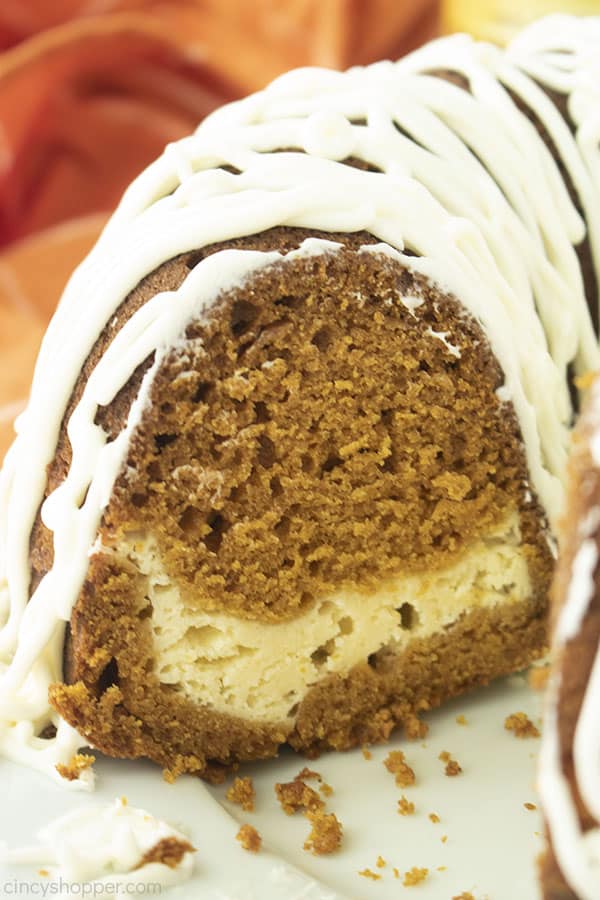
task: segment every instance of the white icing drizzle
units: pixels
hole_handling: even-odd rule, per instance
[[[186,850],[175,867],[153,861],[140,866],[143,856],[161,841],[170,838],[189,843],[188,838],[171,826],[142,809],[131,807],[121,798],[106,806],[89,806],[73,810],[43,827],[37,834],[39,845],[14,849],[0,846],[0,862],[4,864],[22,864],[43,866],[49,875],[45,891],[49,896],[69,898],[76,893],[85,896],[101,896],[110,900],[133,892],[140,894],[146,889],[155,891],[180,884],[190,879],[194,868],[194,856],[192,851]]]
[[[574,148],[562,133],[565,126],[555,116],[551,104],[543,104],[544,122],[567,165],[587,220],[596,272],[600,271],[600,150],[600,18],[579,20],[566,16],[552,16],[536,24],[514,40],[507,57],[536,81],[568,98],[568,113],[574,125]],[[540,761],[539,787],[556,857],[567,882],[582,900],[600,900],[600,827],[582,833],[571,789],[562,770],[557,715],[560,680],[556,676],[550,686]],[[582,799],[593,816],[600,820],[600,647],[593,665],[576,728],[573,750],[575,776]],[[598,525],[599,511],[594,509],[580,525],[580,545],[573,561],[570,586],[557,625],[554,640],[555,652],[560,653],[569,640],[578,634],[594,593],[594,572],[598,563],[595,537]],[[600,409],[600,395],[596,384],[592,399],[592,411]]]
[[[590,320],[574,246],[584,237],[584,223],[568,196],[557,165],[528,120],[516,110],[504,86],[523,96],[552,136],[573,181],[581,191],[595,256],[600,259],[600,232],[589,206],[599,202],[598,149],[579,154],[579,140],[593,132],[593,110],[577,100],[577,133],[573,137],[552,104],[527,73],[523,45],[515,58],[461,36],[439,41],[398,63],[383,63],[342,73],[307,68],[283,76],[262,92],[214,113],[193,135],[173,145],[132,184],[92,253],[73,275],[44,340],[36,368],[29,406],[19,419],[17,438],[7,457],[0,481],[0,613],[7,622],[0,632],[0,752],[51,774],[85,742],[47,706],[47,685],[60,678],[64,630],[95,547],[95,535],[160,363],[191,321],[227,289],[267,265],[281,265],[301,254],[338,252],[339,244],[311,239],[291,255],[227,250],[209,257],[194,268],[178,291],[155,296],[126,323],[94,370],[67,428],[74,456],[67,480],[46,500],[41,515],[54,534],[55,564],[29,600],[29,535],[45,489],[46,467],[53,457],[62,417],[83,363],[125,296],[147,273],[177,254],[279,225],[350,233],[365,229],[383,242],[361,250],[397,260],[461,299],[466,310],[480,322],[503,371],[502,399],[513,404],[522,432],[532,486],[553,522],[562,506],[562,479],[572,410],[566,383],[566,367],[573,362],[577,372],[600,366],[600,355]],[[94,421],[97,407],[109,403],[137,365],[154,351],[155,356],[122,433],[111,444]],[[455,69],[469,79],[471,92],[423,73],[432,68]],[[338,162],[351,155],[366,160],[381,171],[362,171]],[[573,27],[572,45],[590,43],[586,26]],[[39,733],[48,723],[57,726],[56,739],[42,740]],[[413,296],[403,300],[417,317],[420,307]],[[227,165],[240,174],[214,167]]]

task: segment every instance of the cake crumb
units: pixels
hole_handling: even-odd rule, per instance
[[[456,716],[456,723],[462,726],[467,726],[468,722],[466,718],[463,714],[459,714],[461,715]]]
[[[475,899],[474,895],[470,892],[463,892],[459,895],[457,895],[453,896],[452,900],[475,900]]]
[[[400,787],[407,787],[415,784],[416,779],[414,771],[406,762],[404,753],[401,751],[390,751],[384,762],[385,766],[389,772],[395,775],[396,784]]]
[[[90,768],[95,761],[95,757],[91,754],[77,753],[71,759],[68,764],[57,763],[55,767],[59,774],[65,779],[69,781],[75,781],[80,777],[81,773]]]
[[[406,717],[403,722],[404,732],[408,740],[417,740],[425,738],[427,735],[429,730],[429,726],[415,715],[413,714]]]
[[[440,816],[435,813],[429,813],[429,818],[432,823],[436,824],[440,822]]]
[[[448,837],[447,835],[443,835],[441,838],[441,842],[445,844],[447,841]]]
[[[530,802],[526,802],[522,805],[528,810],[536,810],[537,808],[536,804]]]
[[[319,788],[320,792],[326,797],[330,797],[334,792],[333,787],[327,783],[323,782]]]
[[[304,781],[312,779],[317,779],[320,783],[322,780],[322,776],[316,771],[305,767],[292,779],[295,781]]]
[[[402,884],[407,887],[411,886],[415,886],[425,881],[430,871],[426,868],[420,868],[413,866],[409,871],[405,872]]]
[[[257,853],[260,849],[262,843],[262,839],[258,831],[251,824],[245,824],[240,827],[235,839],[238,840],[244,849],[250,852]]]
[[[370,868],[366,868],[357,872],[362,877],[370,879],[374,881],[380,880],[382,877],[381,875],[374,872]]]
[[[530,669],[528,675],[528,684],[531,689],[535,691],[544,691],[547,685],[550,673],[550,668],[549,664],[544,666],[537,666]]]
[[[398,801],[398,813],[403,816],[413,815],[415,811],[415,806],[413,802],[408,801],[404,794]]]
[[[233,803],[240,805],[245,812],[253,812],[255,808],[255,790],[253,784],[252,778],[248,776],[235,778],[233,783],[226,793],[226,799]]]
[[[510,715],[505,719],[504,726],[506,730],[513,732],[516,737],[521,738],[536,738],[540,736],[540,731],[533,723],[525,713],[521,711]]]
[[[397,867],[393,867],[392,871],[395,879],[399,879],[400,875],[399,869]]]
[[[438,758],[445,763],[445,774],[450,777],[458,775],[462,772],[462,768],[456,760],[452,758],[450,753],[447,751],[442,751]]]
[[[196,852],[195,848],[188,841],[184,841],[175,837],[168,837],[160,840],[144,854],[139,862],[133,869],[136,870],[150,863],[159,863],[165,865],[174,870],[180,863],[184,855],[189,852]]]
[[[339,849],[342,841],[343,828],[341,823],[333,813],[327,814],[320,809],[316,811],[308,811],[306,815],[312,825],[310,834],[304,844],[304,850],[311,851],[315,855],[323,855],[330,854]]]
[[[364,759],[368,761],[372,759],[372,754],[370,750],[366,747],[362,746],[362,754],[364,758]]]
[[[276,783],[275,787],[275,791],[282,808],[288,815],[292,815],[298,810],[316,811],[324,808],[324,802],[317,792],[302,781],[295,780],[287,783]]]
[[[437,871],[439,872],[443,872],[447,870],[447,866],[443,865],[437,867]]]
[[[49,875],[49,871],[45,869],[39,869],[38,871],[38,875],[41,877],[48,877]]]
[[[168,768],[164,768],[162,772],[163,778],[167,783],[172,784],[183,774],[200,773],[203,780],[208,781],[210,784],[217,785],[223,784],[231,770],[223,766],[213,766],[207,763],[201,758],[194,755],[190,755],[176,754],[172,763]]]
[[[376,861],[376,866],[379,868],[384,868],[387,864],[385,859],[380,855],[379,855]]]

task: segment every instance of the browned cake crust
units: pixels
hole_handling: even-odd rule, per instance
[[[330,590],[357,584],[366,596],[388,577],[447,566],[510,509],[517,509],[533,590],[527,601],[471,611],[438,635],[412,642],[401,655],[382,650],[346,674],[323,677],[291,713],[291,720],[258,725],[193,702],[172,685],[160,684],[154,673],[150,607],[145,597],[144,580],[133,565],[108,553],[95,555],[73,614],[65,658],[65,683],[51,688],[52,705],[96,747],[109,754],[126,757],[149,756],[174,774],[275,754],[283,741],[309,752],[386,739],[396,724],[456,694],[526,665],[544,650],[546,597],[551,565],[538,504],[525,501],[526,467],[513,408],[497,399],[502,374],[480,329],[459,304],[392,260],[356,251],[374,239],[368,235],[327,235],[346,246],[345,252],[297,260],[262,271],[242,287],[221,296],[206,318],[188,326],[185,346],[167,356],[153,384],[151,397],[101,526],[102,544],[112,547],[126,533],[142,531],[155,534],[169,575],[191,602],[265,624],[294,619]],[[286,251],[299,245],[308,233],[291,229],[276,230],[186,255],[160,267],[129,295],[85,365],[71,404],[76,403],[95,361],[127,318],[158,290],[173,289],[200,258],[223,247]],[[114,437],[122,426],[142,378],[140,370],[101,417],[103,427]],[[52,565],[51,542],[40,521],[31,539],[35,581]],[[71,455],[64,427],[49,475],[49,490],[64,477]],[[460,350],[460,358],[442,350],[425,332],[443,332]],[[424,296],[418,317],[393,298],[399,294]],[[411,610],[403,610],[403,627],[411,629]]]
[[[596,566],[594,574],[594,594],[578,635],[568,642],[560,658],[554,661],[554,667],[559,677],[559,688],[557,706],[558,728],[562,768],[570,787],[583,829],[587,830],[600,825],[590,814],[580,797],[574,773],[573,743],[582,703],[600,641],[600,567]],[[580,527],[591,511],[600,507],[600,472],[591,455],[590,442],[594,430],[598,428],[597,411],[590,408],[584,411],[574,432],[569,467],[567,493],[567,509],[562,529],[561,552],[552,588],[552,621],[556,621],[566,599],[572,575],[573,561],[581,542]],[[578,900],[577,894],[566,884],[549,838],[547,851],[543,856],[540,866],[544,900]],[[600,528],[593,536],[600,554]]]

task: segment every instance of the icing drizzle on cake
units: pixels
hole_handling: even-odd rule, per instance
[[[53,456],[63,414],[84,361],[127,293],[150,271],[180,253],[280,225],[346,232],[368,230],[383,243],[363,250],[392,256],[456,296],[482,325],[506,377],[501,396],[516,408],[527,455],[531,485],[553,523],[562,508],[562,479],[572,414],[567,383],[567,366],[581,372],[600,366],[600,359],[575,248],[586,235],[585,223],[570,198],[557,164],[530,121],[516,108],[509,91],[531,109],[549,134],[579,196],[594,260],[600,270],[600,130],[599,23],[558,17],[529,28],[505,53],[462,36],[438,40],[398,63],[383,63],[342,73],[306,68],[283,76],[264,91],[212,114],[192,136],[173,145],[131,185],[93,252],[72,277],[44,341],[36,369],[29,406],[19,420],[17,440],[9,452],[0,481],[0,615],[6,623],[0,632],[0,753],[54,775],[56,762],[66,763],[85,741],[47,707],[47,685],[61,677],[63,634],[94,549],[95,534],[164,350],[184,333],[186,323],[227,289],[263,266],[286,264],[280,254],[225,250],[200,262],[175,295],[158,294],[127,322],[93,372],[68,427],[74,457],[68,479],[43,503],[42,518],[54,532],[55,564],[29,600],[29,536],[46,485],[46,467]],[[97,406],[109,403],[137,366],[153,351],[157,353],[123,431],[112,444],[94,422]],[[542,87],[568,95],[573,134]],[[306,241],[296,254],[338,252],[332,241]],[[466,81],[468,89],[435,77],[435,70],[453,71]],[[367,162],[373,171],[358,170],[344,163],[350,156]],[[49,723],[58,729],[54,739],[39,737]],[[73,786],[90,786],[89,772]],[[596,735],[584,727],[585,742]]]

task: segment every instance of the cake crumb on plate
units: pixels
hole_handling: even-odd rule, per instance
[[[505,729],[513,732],[516,737],[521,738],[536,738],[540,736],[540,731],[524,712],[520,711],[506,717],[504,724]]]
[[[244,850],[255,853],[259,851],[262,843],[261,837],[258,831],[251,824],[245,824],[240,827],[235,839],[238,840],[242,846]]]
[[[462,768],[456,760],[452,758],[450,753],[447,751],[442,751],[438,758],[445,763],[445,774],[450,777],[458,775],[462,772]]]
[[[366,868],[358,872],[359,876],[370,879],[374,881],[380,880],[382,877],[381,875],[374,872],[370,868]]]
[[[275,788],[275,792],[283,810],[290,816],[298,810],[315,811],[324,808],[324,801],[314,789],[307,785],[303,781],[293,780],[295,781],[284,783],[276,783]]]
[[[320,809],[314,812],[308,811],[306,815],[312,826],[310,834],[304,844],[304,849],[316,855],[326,855],[335,852],[341,846],[343,831],[342,824],[333,813],[325,813]]]
[[[248,776],[235,778],[233,783],[226,793],[226,799],[233,803],[240,805],[245,812],[253,812],[255,808],[255,791],[252,778]]]
[[[176,837],[168,837],[160,840],[143,855],[139,863],[135,866],[135,870],[139,869],[148,864],[153,863],[160,863],[172,869],[177,868],[186,853],[192,853],[197,851],[192,844]]]
[[[407,787],[415,784],[416,780],[414,770],[406,763],[405,754],[401,751],[390,751],[384,762],[386,769],[391,773],[395,775],[396,784],[400,787]]]
[[[407,798],[403,795],[398,801],[398,813],[403,816],[413,815],[415,811],[415,804],[412,802],[407,800]]]
[[[421,868],[414,866],[412,868],[404,873],[403,884],[405,887],[415,886],[423,882],[427,879],[429,872],[428,868]]]

